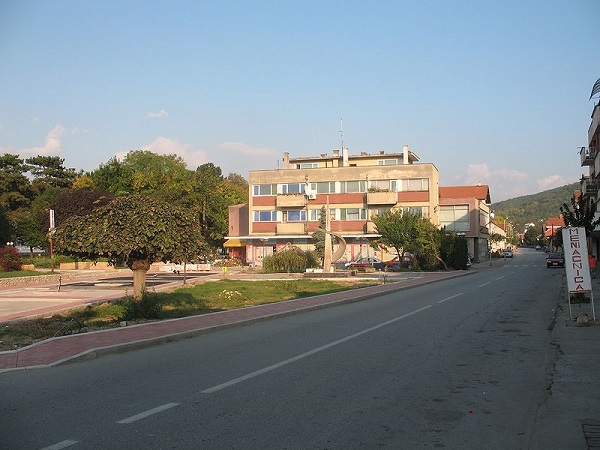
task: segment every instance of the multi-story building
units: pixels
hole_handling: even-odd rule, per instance
[[[383,249],[375,250],[368,244],[370,240],[378,237],[374,224],[370,219],[374,215],[393,208],[420,214],[435,224],[439,224],[439,172],[432,163],[420,163],[417,155],[404,146],[402,152],[350,155],[347,148],[315,157],[290,158],[288,153],[284,153],[283,168],[274,170],[249,171],[249,203],[246,210],[240,205],[230,210],[230,229],[229,240],[225,245],[230,251],[239,252],[248,263],[261,265],[264,257],[285,246],[293,245],[306,250],[315,249],[312,234],[318,229],[322,208],[328,208],[331,221],[331,231],[343,237],[347,245],[343,259],[352,260],[360,256],[370,256],[387,257]],[[242,222],[247,213],[247,226],[241,223],[235,231],[235,222]]]
[[[250,171],[249,176],[249,203],[231,207],[229,211],[229,234],[225,246],[231,256],[239,257],[247,263],[260,266],[264,257],[291,245],[307,250],[314,250],[313,234],[320,225],[321,212],[328,208],[331,231],[344,238],[347,250],[341,260],[351,261],[361,256],[374,256],[384,259],[394,257],[381,248],[375,249],[369,244],[379,236],[371,217],[387,210],[401,210],[419,214],[437,226],[445,226],[448,231],[455,231],[466,237],[470,251],[478,261],[488,259],[491,250],[489,238],[493,231],[489,189],[488,185],[439,187],[439,172],[433,163],[420,163],[418,156],[404,146],[401,153],[385,153],[350,155],[347,148],[313,157],[292,158],[285,152],[281,169]]]
[[[595,105],[591,117],[591,123],[588,130],[588,146],[580,148],[581,167],[588,167],[588,174],[582,176],[581,183],[581,191],[582,199],[588,206],[597,205],[600,182],[600,158],[599,154],[600,138],[600,100]],[[600,248],[599,244],[600,240],[600,228],[597,228],[592,234],[588,243],[590,249],[594,255],[598,256]],[[594,85],[590,99],[600,92],[600,78]],[[596,218],[600,217],[600,211],[596,210]]]

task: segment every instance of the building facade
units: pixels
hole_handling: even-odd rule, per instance
[[[586,205],[596,207],[596,219],[600,218],[600,211],[597,210],[598,195],[600,184],[600,157],[599,153],[600,137],[600,100],[594,106],[591,117],[591,123],[588,130],[588,146],[580,148],[581,167],[588,167],[588,174],[583,175],[581,181],[581,198]],[[589,239],[588,246],[594,255],[598,258],[600,247],[600,229],[598,226],[591,235]],[[600,78],[594,85],[590,99],[600,92]]]
[[[306,250],[314,250],[313,233],[319,228],[322,211],[329,211],[331,231],[344,239],[346,243],[345,252],[340,261],[351,261],[363,256],[374,256],[384,261],[396,256],[381,248],[375,249],[370,245],[371,241],[380,237],[372,220],[373,216],[389,210],[400,210],[418,214],[435,224],[464,235],[467,239],[470,253],[479,261],[489,258],[489,237],[493,224],[491,220],[489,187],[485,185],[439,188],[439,172],[433,163],[420,163],[419,157],[404,146],[402,152],[349,155],[348,149],[312,157],[290,158],[289,153],[284,154],[282,168],[274,170],[259,170],[249,172],[249,203],[229,208],[229,235],[224,246],[230,256],[239,257],[247,264],[261,266],[263,258],[291,245]]]
[[[501,234],[501,228],[494,224],[490,208],[491,203],[489,185],[479,184],[474,186],[462,186],[440,187],[439,191],[440,201],[440,215],[439,226],[462,235],[466,238],[469,251],[474,257],[476,262],[487,260],[493,248],[489,237],[494,233]]]

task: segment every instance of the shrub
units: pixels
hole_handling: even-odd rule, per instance
[[[20,271],[22,264],[22,260],[16,248],[12,246],[7,246],[0,248],[0,270],[7,272],[12,271]]]
[[[305,252],[297,248],[278,252],[263,259],[263,271],[267,273],[301,273],[306,271],[306,268],[319,266],[319,259],[315,252]]]
[[[144,292],[141,300],[137,301],[130,297],[123,301],[123,307],[124,307],[122,319],[126,321],[130,321],[144,319],[161,319],[162,307],[157,294],[153,293]]]

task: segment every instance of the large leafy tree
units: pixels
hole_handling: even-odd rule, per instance
[[[114,198],[114,194],[94,189],[68,189],[59,193],[54,199],[51,206],[55,213],[55,225],[57,226],[73,215],[82,216],[90,213],[95,209],[110,203]]]
[[[379,215],[372,216],[372,219],[381,237],[378,242],[394,249],[400,259],[405,250],[417,250],[413,248],[419,236],[419,232],[418,223],[421,219],[420,215],[405,212],[401,211],[386,211]]]
[[[84,216],[72,216],[58,227],[53,237],[57,252],[82,258],[96,260],[100,257],[106,257],[110,260],[124,261],[134,274],[134,299],[140,300],[145,289],[146,274],[152,263],[158,261],[179,263],[192,262],[201,258],[208,250],[201,235],[197,219],[186,210],[147,196],[134,195],[120,197]]]
[[[2,205],[0,205],[0,248],[4,243],[12,240],[12,231],[8,217]]]

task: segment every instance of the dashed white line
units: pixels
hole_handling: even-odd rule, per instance
[[[461,295],[463,295],[463,293],[460,293],[453,295],[444,299],[438,301],[437,303],[442,303],[457,297]]]
[[[60,442],[59,442],[50,446],[45,447],[40,450],[60,450],[78,443],[80,441],[70,440],[65,440]]]
[[[383,327],[418,313],[431,307],[433,305],[428,305],[426,306],[411,312],[353,334],[319,347],[267,367],[231,380],[204,390],[200,392],[206,394],[210,394],[237,384],[281,367],[325,350]]]
[[[116,423],[123,424],[128,424],[150,416],[163,411],[174,407],[179,405],[179,403],[168,403],[155,408],[154,408],[127,418],[121,420]]]
[[[495,279],[497,280],[497,281],[502,279],[506,276],[501,276]]]
[[[487,282],[478,286],[478,288],[484,287],[485,286],[491,283],[491,281],[489,282]]]

